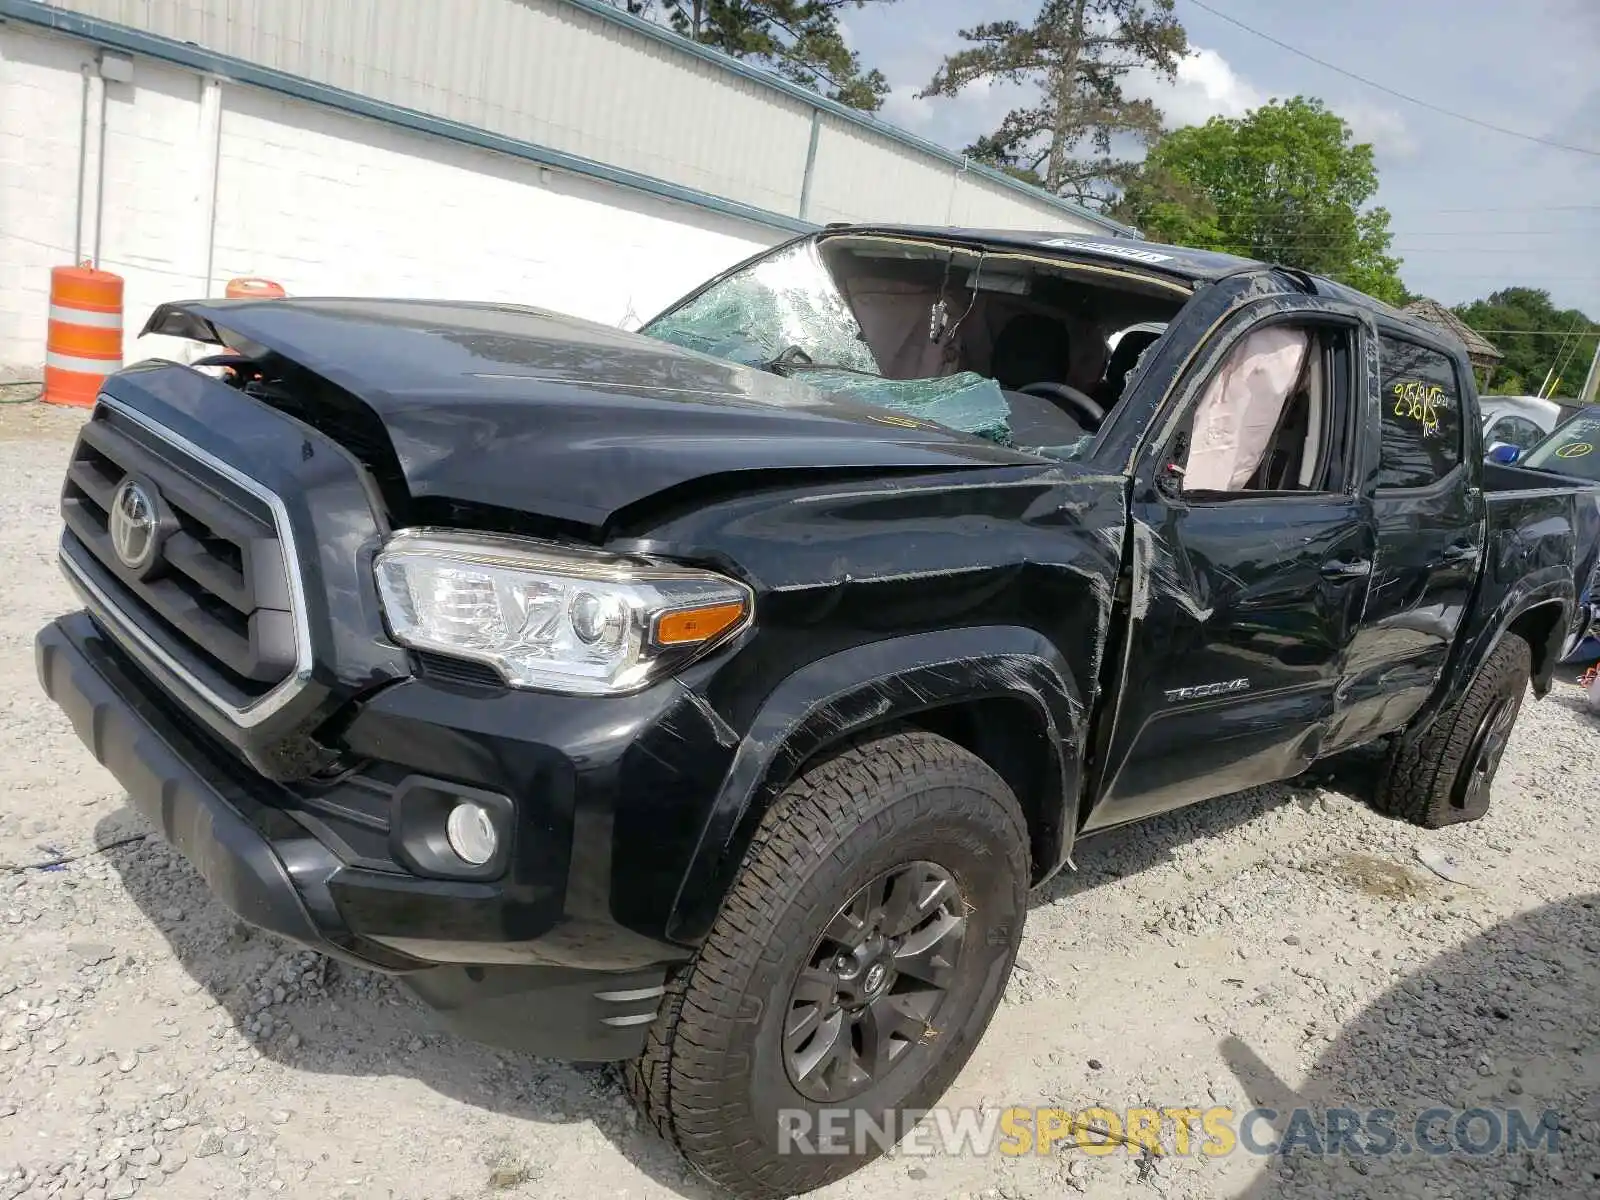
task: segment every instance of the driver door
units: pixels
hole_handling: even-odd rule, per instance
[[[1133,481],[1130,598],[1117,711],[1102,761],[1098,800],[1085,828],[1103,828],[1195,801],[1295,775],[1312,763],[1336,717],[1345,656],[1361,620],[1375,553],[1375,526],[1370,503],[1355,486],[1362,378],[1358,321],[1330,310],[1238,320],[1223,328],[1157,424],[1165,442]],[[1246,403],[1224,403],[1229,388],[1246,396]]]

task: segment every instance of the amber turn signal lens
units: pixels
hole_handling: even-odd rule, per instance
[[[724,603],[701,608],[672,612],[662,615],[657,621],[654,638],[657,645],[668,646],[698,644],[719,635],[740,622],[745,614],[745,605],[738,603]]]

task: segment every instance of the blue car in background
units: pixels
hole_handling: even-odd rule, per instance
[[[1570,418],[1525,452],[1512,445],[1496,445],[1487,457],[1489,461],[1567,476],[1600,483],[1600,405],[1590,405],[1579,410]],[[1581,599],[1591,612],[1590,631],[1569,653],[1564,662],[1578,664],[1600,661],[1600,597],[1591,579],[1590,587]]]

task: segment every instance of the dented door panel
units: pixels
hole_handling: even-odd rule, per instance
[[[1134,506],[1128,671],[1122,685],[1122,706],[1107,758],[1101,799],[1085,828],[1103,827],[1298,773],[1316,758],[1335,714],[1344,653],[1362,613],[1367,578],[1358,572],[1332,573],[1327,564],[1371,562],[1373,528],[1363,501],[1353,497],[1288,498],[1281,495],[1190,505],[1152,498]]]
[[[1350,651],[1340,725],[1330,740],[1330,750],[1355,745],[1405,724],[1434,692],[1444,672],[1479,579],[1484,533],[1483,507],[1465,464],[1438,486],[1413,494],[1380,494],[1376,500],[1378,554],[1363,624]]]

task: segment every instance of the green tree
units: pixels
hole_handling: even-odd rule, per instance
[[[612,5],[651,19],[662,20],[681,35],[740,59],[752,60],[831,99],[869,112],[878,109],[889,90],[886,78],[876,69],[863,70],[858,55],[847,46],[839,24],[841,10],[894,0],[611,0]]]
[[[1456,307],[1454,311],[1466,324],[1479,331],[1505,354],[1490,379],[1492,392],[1503,394],[1536,394],[1549,382],[1557,383],[1552,394],[1561,398],[1577,398],[1596,350],[1600,329],[1579,309],[1558,310],[1547,290],[1516,286],[1493,292],[1489,297]]]
[[[1078,202],[1107,205],[1136,167],[1135,160],[1116,157],[1118,147],[1146,144],[1159,133],[1162,117],[1152,102],[1125,95],[1124,79],[1137,68],[1151,69],[1171,79],[1188,48],[1185,30],[1173,15],[1174,0],[1045,0],[1032,25],[1011,21],[991,22],[960,31],[960,37],[973,45],[947,57],[921,96],[954,96],[973,83],[999,81],[1034,85],[1039,102],[1011,110],[996,130],[967,148],[967,154]]]
[[[1317,99],[1300,98],[1270,103],[1236,119],[1218,118],[1166,134],[1151,149],[1139,171],[1130,180],[1114,213],[1157,240],[1231,252],[1325,275],[1394,304],[1410,299],[1399,275],[1400,260],[1389,253],[1392,242],[1389,213],[1383,207],[1365,207],[1379,189],[1372,146],[1356,142],[1348,124]]]

